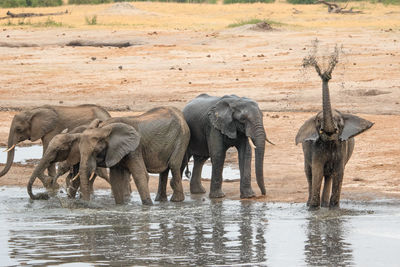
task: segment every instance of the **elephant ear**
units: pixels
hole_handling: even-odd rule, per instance
[[[121,123],[113,123],[104,127],[112,127],[108,140],[108,146],[105,161],[107,167],[111,167],[115,165],[123,159],[127,154],[136,150],[139,145],[140,141],[140,136],[134,128],[128,125]]]
[[[222,100],[218,101],[214,107],[212,107],[208,114],[212,125],[222,133],[232,139],[234,139],[237,137],[237,133],[236,126],[233,120],[233,112],[231,107],[226,99],[220,99]]]
[[[344,127],[342,132],[340,136],[340,140],[343,141],[348,140],[348,139],[360,134],[372,127],[374,123],[371,122],[354,115],[348,114],[342,114],[344,122]]]
[[[87,130],[88,129],[98,128],[100,123],[103,122],[99,119],[95,119],[87,126]]]
[[[315,122],[316,116],[313,116],[304,123],[300,128],[297,134],[295,139],[296,145],[300,143],[302,143],[306,141],[315,141],[319,136],[319,135],[316,129],[316,126]]]
[[[28,119],[30,120],[31,141],[35,141],[41,138],[48,133],[55,129],[57,123],[58,115],[53,109],[49,108],[39,108],[35,110],[34,110]]]

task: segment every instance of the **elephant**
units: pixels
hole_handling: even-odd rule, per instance
[[[339,208],[340,196],[345,166],[352,155],[355,143],[354,137],[362,133],[372,127],[373,123],[354,115],[340,112],[331,108],[330,96],[328,83],[331,78],[332,66],[326,71],[322,73],[317,65],[316,69],[322,81],[322,103],[323,109],[316,115],[307,120],[300,128],[296,136],[295,141],[296,145],[302,143],[304,158],[304,167],[308,185],[308,198],[307,205],[311,209],[319,208],[320,204],[322,207]],[[325,178],[321,202],[320,191],[323,177]]]
[[[209,194],[210,198],[221,198],[225,196],[221,189],[222,183],[222,174],[227,148],[235,146],[238,152],[240,175],[240,198],[250,198],[256,196],[251,186],[251,166],[252,152],[251,147],[255,148],[255,157],[256,179],[262,195],[266,194],[263,169],[265,145],[266,141],[272,144],[267,138],[263,123],[263,115],[257,103],[251,99],[234,95],[226,95],[222,97],[210,96],[206,94],[201,94],[191,101],[184,107],[183,112],[186,121],[190,129],[191,137],[188,148],[186,159],[194,158],[193,172],[190,183],[190,190],[192,194],[201,193],[206,192],[201,183],[201,173],[203,165],[208,158],[211,158],[212,166],[212,174]]]
[[[149,194],[148,183],[148,173],[159,173],[160,180],[157,195],[155,201],[167,201],[166,188],[169,170],[171,170],[173,178],[170,183],[173,190],[173,194],[170,200],[176,202],[184,201],[184,194],[182,185],[181,166],[190,138],[190,131],[181,111],[173,107],[156,107],[138,116],[112,118],[99,124],[99,128],[88,129],[84,131],[79,146],[81,154],[80,174],[81,180],[81,192],[83,200],[90,200],[90,195],[88,189],[88,177],[96,166],[110,167],[110,180],[116,204],[123,204],[128,193],[124,191],[127,186],[129,175],[131,173],[138,189],[143,204],[151,205],[152,201]],[[134,130],[121,126],[126,125]],[[115,123],[117,127],[112,127]]]
[[[66,177],[67,187],[67,193],[70,198],[74,198],[79,185],[79,180],[76,175],[79,169],[80,156],[79,145],[80,134],[90,125],[83,125],[77,127],[68,133],[66,129],[61,133],[53,137],[48,146],[42,158],[34,170],[28,182],[27,190],[29,195],[32,200],[43,199],[48,199],[49,195],[46,193],[35,195],[32,192],[32,186],[36,179],[39,178],[45,186],[46,188],[55,187],[56,181],[60,176],[64,175],[67,171],[74,170]],[[58,166],[56,177],[45,177],[44,174],[45,169],[57,162],[61,162]],[[103,168],[96,168],[96,174],[109,182],[107,171]],[[94,176],[90,183],[91,192],[92,190],[95,178]],[[72,177],[77,177],[73,179]]]
[[[78,126],[90,123],[93,119],[97,118],[104,120],[111,117],[107,111],[101,107],[89,104],[74,106],[53,106],[47,105],[23,111],[15,115],[12,121],[9,133],[8,142],[8,149],[4,152],[8,152],[7,159],[4,169],[0,171],[0,177],[5,175],[11,167],[14,159],[15,146],[19,143],[25,140],[35,141],[41,139],[43,146],[43,154],[44,154],[51,139],[56,135],[60,133],[66,128],[73,129]],[[56,175],[55,165],[51,164],[48,169],[48,174],[53,177]]]

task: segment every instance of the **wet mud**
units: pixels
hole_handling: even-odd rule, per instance
[[[385,200],[369,202],[342,202],[342,208],[337,210],[322,209],[318,211],[308,211],[304,204],[268,203],[228,200],[214,201],[202,196],[195,197],[187,195],[184,203],[157,203],[153,206],[142,206],[138,195],[135,191],[128,205],[115,206],[109,190],[97,190],[95,201],[91,204],[77,200],[69,200],[62,193],[48,201],[30,201],[24,189],[16,187],[0,187],[0,259],[2,265],[14,266],[27,264],[33,266],[56,265],[67,263],[89,263],[97,266],[106,265],[144,265],[149,266],[172,265],[198,266],[203,265],[314,266],[396,266],[400,233],[400,202]]]

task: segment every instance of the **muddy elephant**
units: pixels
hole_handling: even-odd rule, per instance
[[[50,141],[55,135],[61,133],[65,128],[73,129],[81,125],[90,123],[93,120],[97,118],[103,120],[110,118],[109,113],[101,107],[94,105],[64,106],[50,106],[46,105],[21,112],[15,115],[12,121],[9,133],[8,142],[8,149],[5,151],[8,152],[7,159],[4,169],[0,173],[0,177],[6,174],[11,167],[14,159],[14,149],[17,144],[25,140],[35,141],[41,138],[43,146],[43,155]],[[55,165],[51,164],[48,169],[48,174],[51,176],[56,176]]]
[[[194,157],[194,164],[193,171],[190,183],[190,189],[191,193],[206,193],[201,183],[201,173],[203,165],[208,158],[211,158],[212,168],[212,173],[209,197],[214,198],[220,198],[225,196],[221,189],[222,183],[222,175],[226,153],[228,147],[234,147],[238,150],[240,175],[240,198],[250,198],[256,196],[251,186],[251,166],[252,152],[251,147],[255,148],[255,159],[256,179],[262,194],[266,194],[264,183],[264,177],[263,168],[264,160],[265,142],[268,141],[263,124],[263,115],[256,102],[248,98],[232,95],[228,95],[221,97],[210,96],[206,94],[201,94],[186,105],[183,110],[184,117],[190,129],[191,137],[187,153],[187,158]]]
[[[90,125],[81,125],[69,132],[63,132],[53,137],[48,146],[42,158],[34,170],[29,180],[27,188],[28,193],[31,199],[35,200],[40,199],[48,199],[49,197],[48,193],[42,193],[35,196],[32,192],[32,186],[37,177],[40,179],[46,188],[58,188],[54,185],[58,182],[56,180],[70,170],[76,170],[69,173],[66,179],[68,196],[71,198],[75,197],[76,192],[79,186],[79,178],[77,175],[79,168],[80,157],[79,146],[80,134]],[[57,170],[57,175],[54,177],[45,176],[43,171],[51,165],[58,162],[60,163]],[[96,174],[109,182],[108,173],[104,168],[96,168]],[[96,177],[95,175],[90,181],[90,186],[92,192],[93,190],[93,184]]]
[[[82,134],[86,137],[81,139],[80,143],[81,159],[80,171],[81,181],[81,193],[84,200],[89,200],[88,185],[88,177],[96,166],[110,167],[110,180],[116,204],[124,203],[127,192],[117,192],[127,187],[127,180],[131,172],[138,189],[143,204],[152,204],[148,187],[148,173],[159,173],[160,179],[156,201],[163,201],[167,199],[166,188],[169,170],[171,170],[173,177],[170,182],[173,192],[171,200],[176,202],[185,200],[180,169],[190,138],[190,132],[181,111],[172,107],[159,107],[150,110],[139,116],[112,118],[100,124],[100,128],[88,129]],[[120,125],[121,123],[134,128],[135,131],[126,129],[126,134],[120,133],[118,129],[125,129]],[[118,122],[118,128],[114,129],[110,126]],[[134,136],[136,130],[138,137]],[[127,133],[131,133],[131,138]]]
[[[318,73],[322,80],[322,94],[323,110],[305,122],[301,127],[298,132],[295,140],[296,144],[302,143],[304,158],[304,166],[308,184],[308,199],[307,204],[312,210],[321,206],[334,208],[339,207],[340,196],[345,167],[352,154],[354,147],[354,137],[372,127],[373,123],[354,115],[339,112],[338,110],[332,110],[331,105],[328,83],[331,78],[332,67],[323,73],[316,67]],[[323,178],[325,178],[321,202],[320,191]]]

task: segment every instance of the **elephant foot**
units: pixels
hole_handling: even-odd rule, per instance
[[[67,194],[68,198],[73,199],[76,197],[77,189],[72,187],[68,187],[67,190]]]
[[[312,211],[317,210],[320,208],[319,202],[318,204],[312,203],[311,202],[308,206],[308,210]]]
[[[332,201],[329,205],[329,208],[332,209],[338,209],[339,207],[339,203],[338,202],[332,203]]]
[[[322,207],[328,208],[329,206],[329,202],[322,201],[321,206]]]
[[[200,184],[190,184],[190,190],[191,194],[202,194],[206,193],[206,191],[204,187]]]
[[[175,202],[182,202],[185,198],[183,192],[176,193],[174,192],[170,200],[170,201]]]
[[[247,188],[249,189],[241,190],[240,198],[244,199],[245,198],[251,198],[256,196],[256,195],[252,189],[251,188]]]
[[[223,193],[221,189],[217,190],[215,190],[210,192],[209,197],[212,198],[221,198],[225,197],[225,194]]]
[[[158,193],[155,199],[155,201],[163,202],[168,201],[167,195],[166,194],[162,194]]]
[[[150,205],[148,206],[153,205],[153,203],[151,199],[149,198],[145,199],[143,199],[142,202],[143,205]]]

